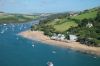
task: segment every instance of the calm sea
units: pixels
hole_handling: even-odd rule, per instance
[[[32,24],[36,23],[39,21],[35,21],[28,23],[12,24],[3,25],[2,23],[0,26],[0,66],[47,66],[47,62],[49,61],[53,62],[54,66],[100,66],[100,57],[92,56],[94,55],[85,54],[71,50],[70,49],[62,48],[54,46],[49,46],[51,45],[44,44],[40,42],[34,41],[29,40],[19,36],[16,34],[22,31],[26,30],[30,28]]]

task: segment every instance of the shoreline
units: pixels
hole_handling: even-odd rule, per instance
[[[78,42],[66,42],[60,41],[52,40],[48,37],[43,34],[43,32],[39,31],[32,31],[29,30],[22,32],[17,35],[19,35],[23,37],[28,39],[33,40],[39,41],[50,45],[53,45],[61,47],[68,48],[73,50],[78,51],[85,53],[91,54],[95,55],[100,56],[100,47],[93,47],[81,44]]]

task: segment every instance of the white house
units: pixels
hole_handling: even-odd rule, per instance
[[[54,19],[54,21],[59,21],[61,19],[56,18],[58,19]]]
[[[90,28],[93,27],[93,24],[91,23],[89,23],[85,26]]]
[[[79,14],[77,13],[72,12],[71,11],[70,16],[77,16]]]
[[[70,42],[71,41],[76,41],[78,37],[75,35],[69,35]]]
[[[57,34],[59,35],[59,39],[62,40],[66,39],[64,38],[66,37],[62,34]]]
[[[66,37],[62,34],[54,34],[51,38],[51,39],[56,40],[64,40],[65,38]]]
[[[54,32],[54,34],[51,38],[51,39],[56,40],[58,38],[56,34]]]

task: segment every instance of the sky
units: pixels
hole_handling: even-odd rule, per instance
[[[0,0],[0,11],[1,11],[9,13],[9,12],[12,13],[46,13],[61,12],[74,11],[78,11],[87,9],[95,7],[100,6],[100,0]]]

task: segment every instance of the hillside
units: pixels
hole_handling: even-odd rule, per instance
[[[40,21],[39,25],[35,25],[34,27],[34,24],[31,28],[31,30],[37,30],[44,31],[44,34],[50,36],[54,35],[52,34],[54,33],[58,33],[56,34],[60,33],[64,34],[68,39],[68,35],[73,34],[78,36],[78,41],[85,44],[95,46],[97,46],[97,44],[100,44],[100,28],[99,30],[100,26],[100,9],[98,8],[93,9],[95,8],[91,9],[82,11],[84,12],[76,13],[67,13],[63,14],[65,13],[56,14],[49,16],[47,19]]]
[[[77,26],[77,22],[76,24],[75,21],[69,20],[65,18],[63,19],[56,19],[52,21],[47,23],[46,25],[50,25],[54,26],[56,32],[63,32],[67,30],[68,29],[73,26],[73,27]]]
[[[61,33],[67,30],[71,27],[76,27],[77,26],[79,21],[83,19],[86,19],[95,18],[97,14],[97,10],[99,9],[89,9],[91,10],[86,10],[82,12],[78,13],[75,13],[76,14],[78,15],[74,16],[71,16],[70,17],[70,13],[65,13],[55,14],[51,16],[48,18],[46,18],[48,19],[41,22],[43,24],[44,21],[44,25],[52,25],[55,29],[56,32],[61,32]],[[73,12],[73,15],[75,14]]]
[[[0,23],[15,23],[19,22],[19,23],[21,22],[25,22],[30,21],[37,18],[38,16],[31,15],[21,14],[12,14],[0,12]]]
[[[60,32],[61,33],[67,30],[72,27],[75,27],[79,24],[77,23],[81,21],[79,20],[87,19],[91,19],[96,17],[97,13],[97,12],[99,8],[92,8],[94,9],[85,10],[81,12],[75,13],[76,14],[77,14],[75,17],[73,12],[73,16],[70,16],[71,13],[61,13],[50,15],[47,19],[40,21],[40,26],[41,24],[47,26],[51,26],[51,24],[54,28],[56,32]]]
[[[70,17],[73,19],[77,19],[79,20],[86,19],[95,18],[97,14],[97,10],[93,9],[89,10],[85,10],[84,12],[80,12],[78,16],[74,16]]]

